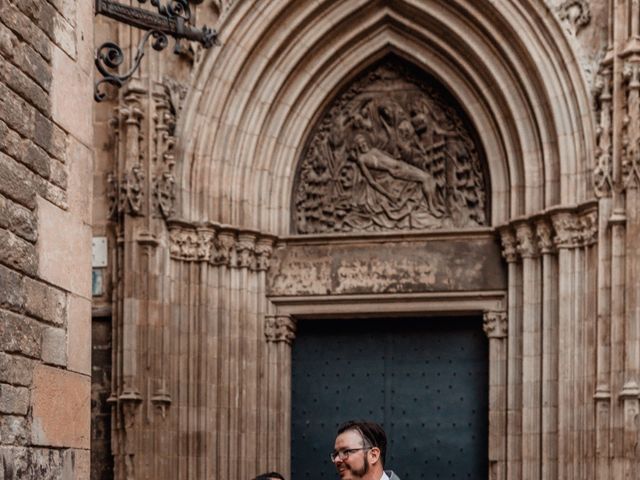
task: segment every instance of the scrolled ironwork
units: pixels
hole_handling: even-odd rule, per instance
[[[117,71],[124,61],[124,53],[120,46],[113,42],[106,42],[98,48],[95,59],[96,68],[103,78],[96,81],[94,87],[94,97],[97,102],[103,101],[106,97],[106,93],[102,89],[103,84],[110,84],[120,89],[136,72],[145,53],[144,49],[149,38],[153,39],[151,43],[153,49],[157,51],[164,50],[168,45],[168,36],[174,37],[176,43],[174,53],[181,52],[179,40],[183,39],[199,42],[205,49],[219,44],[216,31],[205,26],[199,29],[193,27],[190,23],[192,16],[190,4],[199,4],[202,0],[150,0],[150,5],[156,8],[158,13],[142,8],[125,5],[113,0],[95,0],[95,12],[139,29],[147,30],[139,43],[130,69],[121,75]],[[148,0],[136,0],[141,4],[146,4]]]

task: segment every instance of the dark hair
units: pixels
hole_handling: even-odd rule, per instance
[[[387,438],[383,428],[378,424],[374,422],[363,420],[349,420],[338,427],[338,435],[339,435],[348,430],[356,430],[361,434],[366,446],[376,447],[380,449],[382,462],[383,467],[385,465],[386,457]]]
[[[279,473],[275,472],[271,472],[267,473],[261,474],[254,478],[253,480],[269,480],[274,479],[285,480],[283,476]]]

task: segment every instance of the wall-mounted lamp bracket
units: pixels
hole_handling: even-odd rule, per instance
[[[173,37],[176,41],[174,53],[180,53],[179,39],[183,39],[198,42],[206,49],[219,44],[217,31],[204,26],[199,29],[194,27],[190,24],[191,16],[190,4],[199,4],[203,0],[150,0],[150,4],[157,8],[157,13],[147,9],[125,5],[113,0],[95,0],[95,14],[105,16],[120,22],[146,31],[139,43],[130,69],[119,76],[117,70],[124,60],[124,54],[120,46],[113,42],[106,42],[97,49],[95,60],[95,65],[102,78],[96,81],[94,87],[94,97],[97,102],[102,102],[106,97],[106,93],[100,89],[103,84],[110,84],[118,88],[122,87],[133,75],[137,70],[144,55],[144,49],[149,38],[153,36],[152,47],[159,52],[168,46],[168,36]],[[147,3],[147,0],[136,0],[141,4]]]

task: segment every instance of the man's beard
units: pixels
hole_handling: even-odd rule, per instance
[[[350,471],[353,475],[354,477],[358,478],[362,478],[368,473],[370,466],[368,460],[369,459],[365,456],[364,460],[364,464],[362,468],[357,470],[355,470],[349,466],[346,466],[346,469]]]

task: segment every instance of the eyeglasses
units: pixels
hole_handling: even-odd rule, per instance
[[[345,449],[338,451],[333,451],[330,455],[331,461],[335,463],[336,460],[339,459],[342,461],[346,460],[350,455],[358,451],[363,450],[369,450],[374,447],[360,447],[362,448]]]

